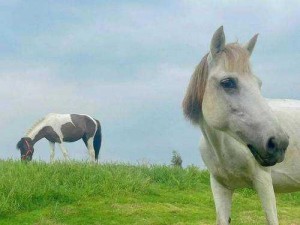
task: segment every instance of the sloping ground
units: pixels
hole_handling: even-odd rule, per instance
[[[137,166],[114,164],[94,165],[83,163],[57,163],[53,164],[39,163],[23,163],[11,161],[0,161],[0,224],[47,224],[51,225],[66,224],[99,224],[107,225],[114,224],[118,225],[133,224],[139,225],[170,224],[184,225],[191,224],[215,224],[215,214],[212,196],[209,185],[209,176],[207,171],[201,171],[194,167],[184,169],[172,168],[165,166]],[[237,192],[234,196],[232,215],[232,224],[265,224],[265,219],[257,196],[253,191],[247,189]],[[277,195],[280,220],[280,224],[300,225],[300,193]]]

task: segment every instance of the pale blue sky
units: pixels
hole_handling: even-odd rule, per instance
[[[202,1],[190,0],[182,1],[24,1],[16,0],[6,1],[0,0],[0,105],[1,109],[0,118],[0,158],[19,158],[19,154],[15,149],[16,142],[35,121],[49,112],[90,114],[101,121],[103,126],[103,146],[100,153],[101,161],[120,161],[134,163],[146,161],[152,163],[169,163],[172,150],[177,150],[182,156],[185,165],[191,164],[202,165],[198,150],[200,131],[184,119],[181,109],[181,102],[190,77],[196,65],[207,51],[212,33],[223,24],[227,41],[247,42],[255,33],[260,33],[256,48],[252,57],[253,70],[263,81],[263,92],[266,97],[300,99],[300,79],[298,70],[300,62],[300,2],[291,1],[287,4],[282,1]],[[67,144],[71,158],[78,159],[87,159],[87,154],[83,143]],[[35,159],[49,160],[49,150],[46,140],[36,144]],[[57,148],[58,158],[62,157]]]

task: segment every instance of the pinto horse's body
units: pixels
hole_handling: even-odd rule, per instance
[[[98,120],[96,120],[91,117],[87,115],[75,114],[57,114],[51,113],[44,118],[37,122],[17,144],[17,148],[21,150],[21,155],[22,159],[29,159],[31,160],[33,152],[33,147],[36,142],[45,137],[49,141],[51,152],[50,157],[50,161],[53,161],[55,153],[55,142],[59,145],[62,151],[65,158],[69,160],[68,152],[62,142],[74,142],[81,139],[83,140],[88,149],[91,160],[98,160],[98,157],[101,145],[102,138],[101,133],[101,126]]]
[[[294,100],[267,100],[262,97],[260,91],[261,81],[253,74],[249,63],[249,59],[256,42],[257,35],[252,38],[244,47],[236,43],[225,45],[225,36],[222,27],[217,30],[212,39],[209,53],[203,59],[196,69],[191,79],[183,104],[184,113],[193,123],[199,125],[203,134],[203,138],[200,149],[203,160],[210,173],[211,186],[215,202],[218,225],[228,225],[230,221],[231,204],[233,191],[238,188],[251,187],[257,191],[262,203],[266,216],[268,224],[278,225],[276,202],[274,191],[281,192],[300,191],[300,101]]]

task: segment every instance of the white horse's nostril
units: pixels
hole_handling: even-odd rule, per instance
[[[277,143],[275,138],[273,137],[269,138],[269,139],[267,143],[267,150],[271,152],[275,151],[277,148]]]

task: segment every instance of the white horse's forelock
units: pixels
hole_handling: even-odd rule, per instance
[[[194,124],[199,124],[199,119],[201,118],[202,110],[202,102],[208,76],[208,71],[209,67],[214,61],[210,52],[204,56],[199,64],[196,68],[190,80],[189,86],[188,86],[185,97],[182,104],[184,113],[187,119],[188,119]],[[249,61],[249,54],[244,47],[237,43],[230,43],[232,44],[227,44],[222,52],[218,53],[219,55],[218,63],[221,63],[225,70],[229,72],[236,71],[241,74],[246,73],[250,73],[251,69]]]

